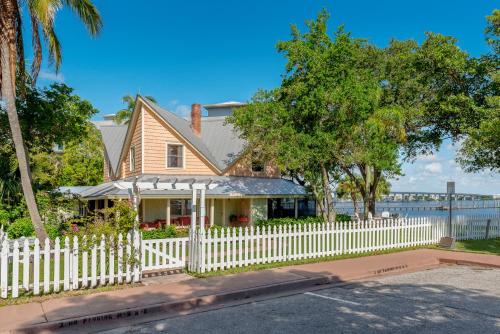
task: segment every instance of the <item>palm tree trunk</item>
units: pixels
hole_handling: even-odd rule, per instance
[[[5,39],[1,39],[0,45],[1,63],[0,61],[2,76],[1,95],[6,109],[19,167],[23,192],[27,206],[35,231],[36,235],[41,241],[47,238],[37,206],[31,182],[31,174],[28,157],[24,144],[16,107],[15,102],[15,88],[13,84],[13,79],[11,73],[11,65],[9,60],[10,50],[8,43]]]

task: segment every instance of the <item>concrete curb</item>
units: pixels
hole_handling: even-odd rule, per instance
[[[463,265],[472,266],[477,266],[491,268],[500,268],[500,265],[493,264],[491,263],[487,263],[479,261],[474,261],[464,260],[445,258],[438,258],[439,262],[443,264]]]
[[[20,328],[10,330],[9,333],[38,333],[44,331],[51,331],[86,325],[98,322],[125,319],[143,315],[159,313],[173,313],[190,311],[200,307],[214,305],[268,295],[289,292],[331,284],[335,286],[349,284],[358,281],[370,278],[417,271],[435,267],[436,262],[410,266],[404,264],[388,268],[383,268],[347,278],[342,280],[335,276],[324,276],[307,278],[291,281],[255,287],[247,289],[233,291],[212,295],[201,296],[173,302],[158,303],[140,307],[123,309],[95,315],[91,315],[74,318],[70,318],[58,321],[47,322]]]

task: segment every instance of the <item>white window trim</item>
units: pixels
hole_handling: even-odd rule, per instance
[[[136,154],[135,150],[136,150],[135,146],[131,146],[129,152],[129,171],[131,172],[135,172],[136,165],[135,152]],[[134,164],[132,164],[132,152],[133,150],[134,160]]]
[[[185,145],[179,142],[166,142],[165,149],[165,168],[171,170],[181,170],[186,168],[186,150]],[[179,146],[179,144],[182,148],[182,166],[180,167],[169,167],[168,164],[168,145],[174,145]]]

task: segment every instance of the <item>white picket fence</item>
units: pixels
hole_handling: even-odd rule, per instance
[[[357,222],[292,225],[270,226],[262,228],[258,227],[235,228],[208,233],[200,230],[190,232],[190,256],[189,270],[197,272],[213,271],[264,263],[278,262],[347,254],[363,253],[372,251],[432,244],[439,242],[440,238],[446,234],[446,225],[442,222],[434,222],[426,218],[413,218],[409,219],[396,219],[361,221]]]
[[[189,239],[187,236],[183,238],[153,239],[151,240],[142,240],[141,247],[141,267],[143,271],[170,269],[182,269],[186,267],[187,247]]]
[[[187,264],[189,271],[202,272],[221,270],[258,264],[369,252],[380,250],[418,246],[438,243],[441,237],[447,235],[447,218],[406,218],[336,223],[272,226],[264,227],[228,228],[209,232],[200,230],[190,231],[189,237],[151,240],[142,240],[139,233],[120,236],[115,240],[102,237],[95,242],[75,239],[56,239],[52,244],[47,240],[41,245],[38,239],[9,240],[4,231],[0,228],[0,298],[16,298],[27,291],[35,295],[68,290],[93,288],[98,286],[138,282],[143,274],[153,270],[183,269]],[[491,238],[500,237],[500,215],[456,217],[453,223],[453,234],[458,240]]]
[[[67,236],[62,243],[58,237],[52,246],[48,238],[41,246],[38,239],[35,239],[33,247],[26,238],[22,244],[17,240],[13,240],[12,247],[8,239],[4,239],[0,251],[0,298],[6,298],[10,296],[15,299],[23,292],[30,292],[34,295],[45,294],[65,290],[73,290],[140,281],[141,274],[138,254],[135,250],[140,248],[140,236],[136,232],[135,237],[130,232],[125,238],[120,234],[117,239],[107,239],[103,236],[95,242],[74,238],[71,242]]]

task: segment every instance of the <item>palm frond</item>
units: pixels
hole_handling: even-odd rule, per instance
[[[100,31],[103,25],[101,17],[99,12],[92,2],[89,0],[65,0],[65,4],[73,10],[79,17],[91,35],[96,36]]]

